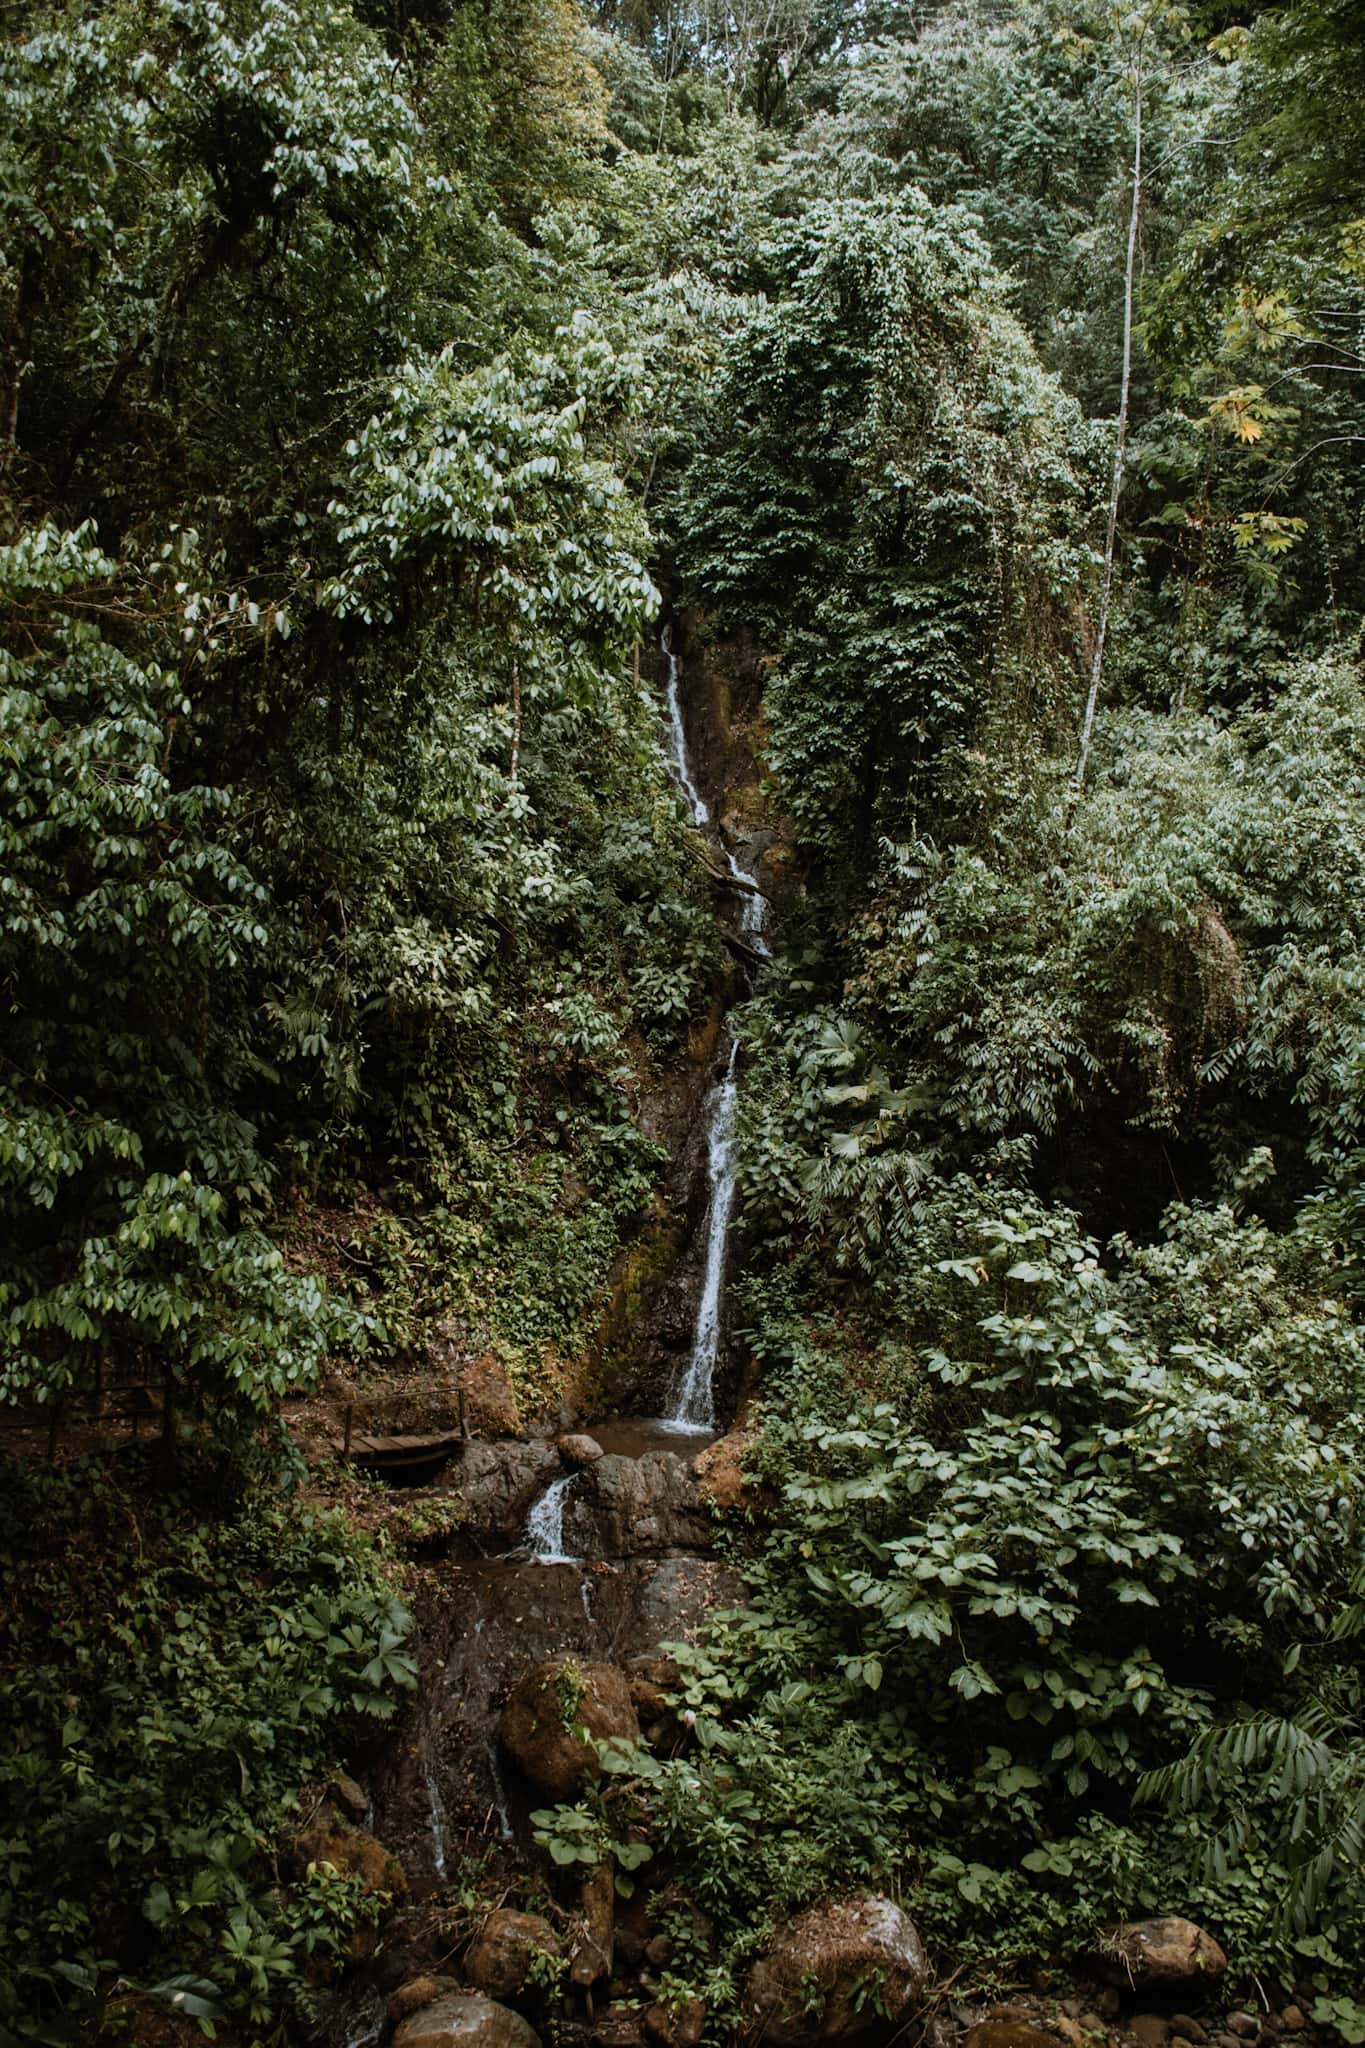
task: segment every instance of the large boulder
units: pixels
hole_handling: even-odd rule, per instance
[[[563,1656],[537,1666],[514,1686],[498,1724],[498,1739],[539,1791],[554,1801],[567,1801],[575,1795],[586,1778],[597,1772],[597,1756],[592,1741],[613,1738],[639,1741],[640,1730],[627,1678],[619,1668],[604,1664],[582,1664]]]
[[[549,1922],[540,1916],[501,1908],[491,1913],[481,1926],[465,1958],[464,1973],[473,1987],[496,1999],[515,1998],[524,1988],[538,1955],[559,1956],[561,1943]]]
[[[515,1542],[522,1534],[529,1508],[550,1480],[558,1476],[561,1469],[558,1453],[550,1443],[472,1439],[464,1445],[456,1469],[455,1486],[464,1508],[463,1527],[466,1534],[495,1544]]]
[[[341,1875],[359,1878],[364,1891],[399,1896],[406,1891],[406,1879],[401,1863],[370,1833],[328,1817],[319,1818],[293,1838],[289,1862],[301,1875],[311,1864],[329,1865]]]
[[[444,1995],[403,2021],[393,2035],[392,2048],[540,2048],[539,2036],[523,2017],[479,1993],[455,1992]]]
[[[1126,1923],[1104,1930],[1100,1938],[1096,1958],[1105,1977],[1122,1990],[1179,1991],[1193,1985],[1213,1985],[1226,1974],[1227,1956],[1218,1942],[1193,1922],[1178,1916],[1166,1916],[1135,1923]]]
[[[645,2008],[642,2018],[644,2032],[655,2048],[698,2048],[704,2034],[707,2015],[706,2007],[701,2000],[694,1997],[675,2003],[656,2002]]]
[[[917,1930],[896,1903],[883,1895],[817,1905],[780,1928],[749,1976],[744,2008],[757,2037],[781,2048],[814,2048],[814,2044],[850,2041],[884,2024],[899,2025],[915,2014],[929,1979],[929,1964]]]
[[[657,1554],[669,1550],[706,1548],[711,1536],[709,1517],[688,1464],[673,1452],[659,1450],[634,1458],[610,1452],[586,1466],[565,1506],[566,1543],[576,1554],[618,1558]]]

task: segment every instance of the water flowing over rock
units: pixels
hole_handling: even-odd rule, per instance
[[[610,1738],[639,1740],[640,1731],[626,1675],[611,1664],[582,1664],[561,1657],[538,1666],[515,1686],[499,1723],[499,1740],[539,1791],[555,1801],[569,1800],[598,1767],[592,1741]]]
[[[1125,1923],[1104,1931],[1097,1956],[1104,1973],[1116,1986],[1138,1990],[1176,1989],[1199,1983],[1214,1984],[1226,1973],[1227,1957],[1220,1944],[1196,1924],[1179,1916],[1165,1916],[1136,1923]]]
[[[709,1431],[715,1423],[715,1379],[722,1333],[723,1290],[729,1233],[736,1192],[734,1151],[739,1043],[732,1039],[724,1075],[708,1095],[705,1113],[708,1195],[704,1226],[704,1255],[703,1274],[690,1355],[664,1420],[680,1433]]]
[[[911,1921],[891,1898],[869,1896],[848,1901],[819,1904],[780,1929],[750,1974],[744,2012],[760,2038],[781,2048],[812,2048],[818,2043],[850,2041],[888,2022],[894,2025],[909,2019],[918,2008],[928,1982],[929,1968],[922,1942]]]
[[[400,2023],[393,2037],[393,2048],[540,2048],[539,2037],[524,2017],[478,1993],[447,1993]]]
[[[572,1563],[578,1560],[565,1550],[564,1523],[566,1500],[577,1474],[570,1473],[555,1480],[534,1504],[528,1516],[525,1529],[525,1543],[533,1559],[545,1563]]]
[[[464,1508],[464,1529],[471,1539],[501,1549],[520,1537],[529,1508],[548,1481],[560,1474],[560,1459],[552,1444],[541,1442],[471,1440],[462,1448],[454,1483]]]

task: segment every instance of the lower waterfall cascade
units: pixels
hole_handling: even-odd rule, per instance
[[[530,1808],[520,1774],[499,1753],[497,1703],[528,1669],[557,1655],[622,1665],[692,1631],[712,1604],[730,1604],[742,1594],[737,1577],[709,1556],[710,1526],[691,1466],[725,1425],[718,1387],[724,1360],[726,1275],[736,1196],[736,1125],[744,1046],[728,1015],[723,1014],[709,1082],[701,1091],[684,1157],[693,1179],[686,1206],[692,1221],[679,1266],[694,1297],[671,1375],[662,1363],[659,1408],[652,1414],[620,1414],[578,1426],[585,1434],[560,1448],[544,1437],[506,1441],[500,1452],[523,1505],[514,1523],[500,1507],[498,1527],[466,1532],[474,1552],[437,1563],[441,1627],[431,1646],[418,1704],[416,1742],[394,1753],[376,1791],[386,1839],[397,1839],[417,1895],[442,1890],[460,1857],[461,1821],[483,1842],[513,1854],[530,1839]],[[684,664],[664,630],[660,739],[680,796],[717,869],[734,884],[723,915],[744,948],[733,1000],[742,1000],[768,951],[766,896],[699,788],[683,710]]]

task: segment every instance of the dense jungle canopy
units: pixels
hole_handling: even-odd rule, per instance
[[[1323,2039],[1365,2041],[1362,1473],[1365,1445],[1365,17],[1356,0],[738,0],[9,0],[0,52],[0,2042],[154,2041],[176,2006],[230,2043],[306,2041],[317,1991],[363,1948],[383,1898],[354,1871],[278,1861],[300,1795],[392,1725],[414,1688],[414,1557],[306,1475],[281,1418],[329,1375],[420,1374],[438,1339],[499,1361],[518,1427],[612,1400],[603,1313],[655,1240],[671,1140],[642,1107],[677,1087],[725,990],[743,1043],[729,1321],[746,1388],[744,1503],[720,1537],[750,1592],[683,1660],[692,1746],[626,1759],[543,1830],[556,1869],[649,1841],[712,1932],[674,1943],[670,1997],[705,2001],[709,2042],[736,2039],[742,1971],[777,1920],[848,1886],[897,1886],[941,1971],[1004,1988],[1069,1965],[1103,1922],[1178,1909],[1216,1932],[1244,1975],[1298,1988]],[[744,798],[783,856],[770,965],[737,992],[705,849],[659,749],[656,646],[665,616],[750,699],[759,776]],[[152,1418],[134,1443],[99,1416],[129,1386]]]

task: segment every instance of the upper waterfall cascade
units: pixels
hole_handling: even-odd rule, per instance
[[[723,1331],[723,1296],[729,1234],[736,1194],[735,1137],[739,1040],[731,1031],[725,1072],[708,1093],[705,1111],[707,1198],[705,1211],[703,1273],[688,1360],[674,1388],[664,1425],[678,1433],[703,1433],[715,1427],[715,1378]],[[670,758],[681,793],[691,810],[694,823],[709,834],[737,887],[739,932],[762,958],[769,957],[766,929],[769,901],[740,861],[695,785],[681,703],[682,662],[673,647],[670,627],[665,626],[661,641],[667,664],[665,706]]]

